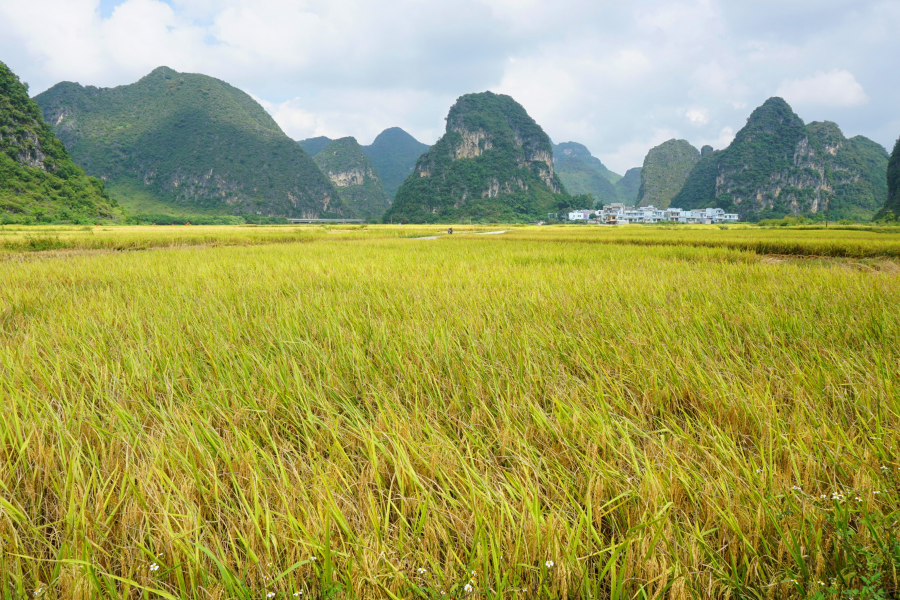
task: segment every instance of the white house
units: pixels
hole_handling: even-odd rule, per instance
[[[579,221],[590,220],[593,211],[587,210],[576,210],[568,213],[568,221]]]

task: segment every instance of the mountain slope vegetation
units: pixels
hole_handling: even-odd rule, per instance
[[[5,223],[66,220],[80,221],[119,216],[119,212],[115,202],[110,199],[101,180],[84,175],[84,171],[73,163],[64,146],[55,136],[43,119],[37,103],[29,97],[27,88],[5,63],[0,62],[0,220]]]
[[[554,164],[555,171],[560,180],[570,194],[591,194],[596,201],[604,205],[618,201],[618,194],[614,184],[623,177],[611,171],[583,145],[575,142],[566,142],[561,144],[553,146]]]
[[[554,172],[552,147],[549,137],[516,101],[508,96],[485,92],[461,96],[448,113],[446,132],[436,144],[418,160],[414,171],[399,189],[394,203],[385,218],[405,222],[451,222],[470,218],[488,221],[522,221],[546,217],[547,213],[569,205],[571,200]]]
[[[299,145],[287,137],[267,112],[246,93],[209,76],[180,73],[162,66],[134,84],[105,89],[64,82],[35,97],[46,118],[75,161],[90,174],[108,181],[112,191],[120,190],[127,200],[131,192],[146,194],[178,210],[196,209],[229,213],[309,218],[349,214],[334,186]]]
[[[390,200],[384,189],[376,171],[356,139],[350,136],[333,141],[312,158],[336,186],[347,207],[356,215],[367,220],[378,221],[390,205]]]
[[[791,214],[812,216],[830,212],[831,218],[870,219],[887,199],[887,189],[884,183],[888,157],[885,148],[861,136],[846,139],[836,124],[830,122],[805,124],[782,98],[771,98],[753,112],[746,125],[725,150],[706,153],[696,165],[672,204],[685,208],[718,206],[739,213],[744,220],[778,218]]]
[[[694,167],[700,159],[702,153],[685,140],[671,139],[658,146],[651,149],[646,156],[641,173],[641,186],[638,194],[637,203],[641,206],[653,206],[659,208],[669,208],[672,198],[678,194]]]

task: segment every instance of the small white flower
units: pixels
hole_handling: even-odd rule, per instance
[[[859,502],[863,501],[862,500],[862,498],[858,496],[855,499]]]
[[[555,564],[553,560],[549,560],[545,562],[545,567],[549,568],[553,568]]]
[[[474,571],[471,571],[471,574],[473,577],[476,576],[476,571],[472,570]]]
[[[303,591],[298,591],[293,594],[294,597],[298,598],[303,595]]]
[[[42,593],[43,589],[41,586],[40,588],[36,589],[34,593],[34,596],[38,596]]]
[[[318,559],[314,556],[313,556],[309,559],[314,562]]]
[[[464,591],[467,593],[471,593],[473,590],[473,588],[471,584],[467,583],[464,588]]]
[[[884,471],[885,470],[889,470],[887,469],[889,468],[884,465],[883,465],[879,468]]]
[[[150,571],[153,572],[157,571],[159,569],[159,565],[156,563],[152,563],[149,568]]]
[[[824,586],[825,585],[824,582],[820,581],[818,581],[818,583],[820,586]]]
[[[275,594],[275,592],[273,591],[268,593],[267,593],[266,597],[269,598],[274,598]]]
[[[802,491],[802,488],[800,487],[795,485],[794,487],[793,485],[791,489],[797,491]]]
[[[758,468],[757,470],[756,468],[756,473],[763,473],[763,469],[762,468]]]
[[[427,569],[421,567],[417,569],[417,573],[420,575],[423,575],[427,573]]]

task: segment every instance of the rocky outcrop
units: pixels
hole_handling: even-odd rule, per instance
[[[659,208],[668,208],[672,200],[679,192],[696,164],[700,159],[701,153],[687,141],[672,139],[650,150],[645,159],[641,173],[641,185],[638,195],[638,205],[643,206],[653,206]]]
[[[397,197],[386,218],[393,221],[416,222],[448,221],[471,218],[501,220],[533,220],[555,210],[564,189],[554,170],[553,151],[549,138],[518,103],[508,96],[486,93],[462,96],[449,112],[445,135],[418,160],[414,172],[398,190]]]

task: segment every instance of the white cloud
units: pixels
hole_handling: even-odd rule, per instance
[[[685,111],[685,117],[692,125],[701,126],[708,124],[710,119],[710,114],[708,109],[702,108],[695,108]]]
[[[857,81],[853,74],[848,71],[835,69],[827,72],[819,72],[812,76],[802,79],[786,80],[780,85],[776,94],[782,97],[790,104],[835,107],[851,107],[860,106],[867,103],[869,99],[863,88]]]

